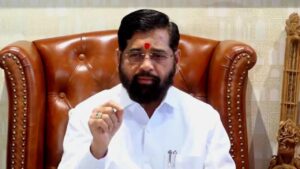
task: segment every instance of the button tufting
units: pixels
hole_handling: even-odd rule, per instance
[[[65,93],[64,92],[60,92],[59,95],[60,98],[64,98],[65,97]]]
[[[85,54],[79,54],[79,56],[78,56],[80,60],[86,59],[85,58]]]

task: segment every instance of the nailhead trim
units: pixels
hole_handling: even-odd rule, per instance
[[[240,154],[239,152],[241,158],[244,158],[247,152],[248,151],[244,151],[245,148],[243,143],[241,142],[243,139],[243,131],[241,130],[243,125],[242,121],[241,106],[241,93],[246,74],[245,70],[239,78],[239,80],[237,88],[232,88],[233,85],[232,80],[235,73],[235,69],[236,65],[239,61],[240,60],[244,58],[248,60],[246,60],[247,65],[251,65],[250,57],[251,59],[250,55],[243,53],[237,56],[232,63],[232,64],[229,68],[229,75],[227,85],[227,97],[226,95],[227,103],[228,121],[229,139],[232,141],[234,137],[234,132],[232,128],[232,119],[233,121],[232,112],[233,106],[231,98],[231,92],[235,90],[236,90],[237,94],[236,96],[238,100],[236,101],[237,117],[238,117],[237,122],[239,130],[238,132],[239,136],[239,139],[238,139],[236,144],[239,144],[241,149],[240,150]],[[229,152],[234,153],[234,149],[235,143],[231,142],[231,147]],[[245,169],[245,162],[243,159],[241,162],[241,168]],[[234,159],[236,158],[232,153],[232,158]]]
[[[10,52],[0,56],[0,65],[5,71],[8,81],[8,85],[10,85],[12,89],[13,93],[13,115],[12,113],[13,119],[11,136],[11,145],[10,152],[12,159],[9,166],[13,169],[16,168],[25,168],[25,156],[26,148],[25,150],[26,145],[27,131],[26,133],[27,125],[27,90],[26,79],[23,66],[22,66],[20,61],[18,57]],[[21,158],[17,158],[16,151],[22,151]],[[18,77],[14,76],[12,72],[16,72]],[[19,100],[23,100],[23,104],[19,104]],[[14,65],[19,69],[14,69]],[[18,87],[17,86],[18,83],[22,83]],[[22,81],[18,81],[19,78]],[[20,94],[22,95],[17,95]]]

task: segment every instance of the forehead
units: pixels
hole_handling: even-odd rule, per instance
[[[169,40],[170,38],[167,29],[156,29],[146,32],[138,32],[133,35],[131,39],[128,40],[127,44],[127,48],[144,48],[146,43],[150,45],[150,48],[155,48],[170,49],[169,44]]]

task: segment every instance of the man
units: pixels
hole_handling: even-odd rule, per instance
[[[180,53],[178,49],[179,33],[176,23],[169,22],[168,16],[155,10],[139,10],[129,14],[122,19],[118,34],[119,49],[117,53],[119,62],[118,66],[121,83],[111,89],[103,91],[89,98],[70,111],[69,122],[64,141],[64,153],[59,168],[68,169],[74,168],[99,169],[197,169],[203,168],[208,169],[234,169],[235,165],[229,153],[230,142],[217,112],[210,106],[173,87],[172,83]]]

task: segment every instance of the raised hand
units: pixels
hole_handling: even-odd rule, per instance
[[[112,101],[110,101],[94,109],[89,119],[89,120],[88,124],[93,137],[92,143],[90,148],[91,152],[95,158],[99,159],[105,156],[109,145],[110,141],[118,129],[119,129],[123,119],[123,109],[116,103]]]

